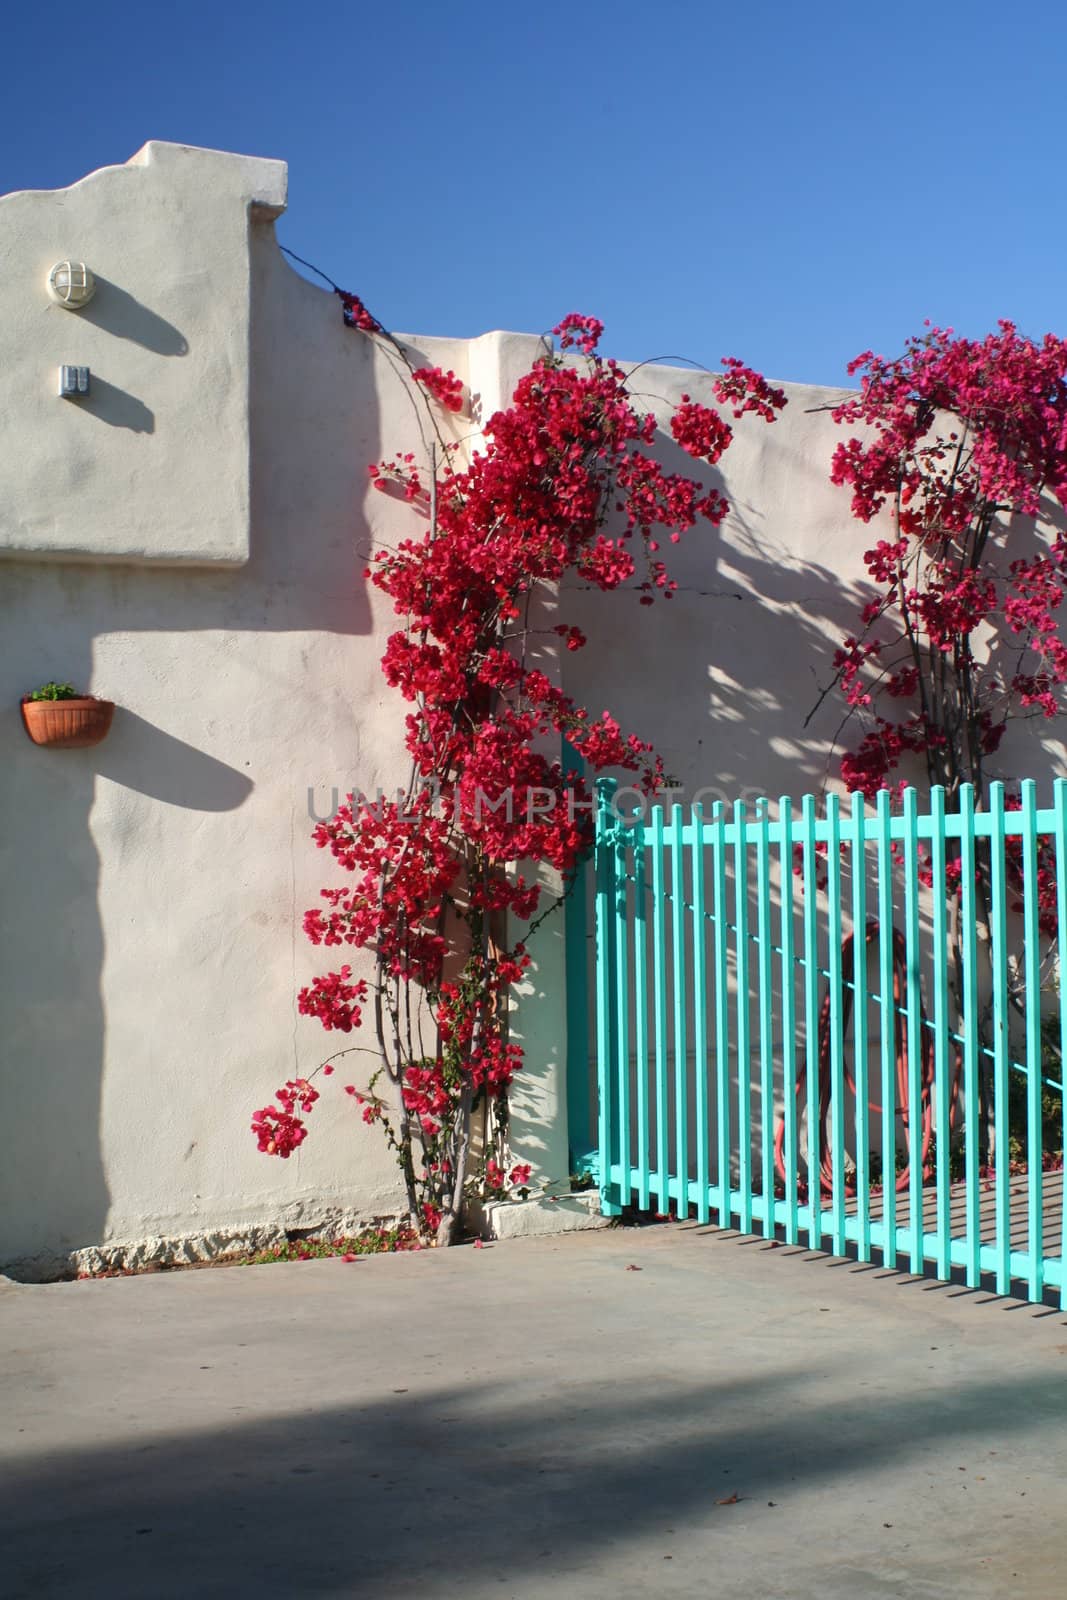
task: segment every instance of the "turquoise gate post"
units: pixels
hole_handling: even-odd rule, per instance
[[[618,861],[617,836],[618,823],[613,804],[617,784],[614,779],[599,779],[596,785],[595,862],[596,884],[596,928],[597,950],[596,973],[598,1126],[597,1180],[603,1215],[621,1215],[617,1186],[612,1184],[611,1167],[614,1150],[615,1095],[617,1022],[615,1004],[617,994],[616,907]]]

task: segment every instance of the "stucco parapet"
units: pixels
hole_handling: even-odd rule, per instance
[[[287,168],[285,162],[150,140],[128,163],[99,169],[65,189],[16,192],[0,198],[0,424],[8,447],[0,464],[0,555],[24,558],[198,566],[241,566],[250,556],[251,453],[250,394],[252,361],[250,221],[268,225],[287,205]],[[96,294],[76,311],[54,303],[45,286],[51,266],[67,260],[86,263],[96,280]],[[64,366],[87,369],[88,385],[71,399],[60,394],[59,371]]]
[[[263,218],[276,218],[287,209],[288,165],[284,160],[246,155],[166,141],[150,140],[127,162],[126,166],[167,166],[192,160],[226,173],[228,182],[245,191],[249,206]]]

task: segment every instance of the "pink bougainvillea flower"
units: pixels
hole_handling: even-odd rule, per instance
[[[415,369],[411,375],[414,381],[421,384],[443,408],[451,412],[460,412],[463,408],[463,384],[450,369],[445,373],[439,366]]]

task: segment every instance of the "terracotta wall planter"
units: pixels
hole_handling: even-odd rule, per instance
[[[21,703],[21,713],[28,736],[35,744],[56,748],[86,748],[101,743],[110,729],[115,707],[113,702],[88,696],[55,701],[47,700],[35,701],[24,699]]]

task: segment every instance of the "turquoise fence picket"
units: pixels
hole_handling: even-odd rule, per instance
[[[566,960],[566,1074],[569,1164],[570,1174],[585,1178],[593,1173],[597,1165],[597,1143],[592,1125],[592,1097],[590,1093],[588,942],[588,916],[585,864],[583,860],[564,885],[564,929]],[[562,763],[570,781],[586,778],[586,766],[583,756],[565,739],[562,743]]]
[[[859,795],[829,796],[822,817],[811,794],[770,804],[653,809],[645,819],[617,816],[612,782],[598,784],[595,852],[597,1099],[595,1170],[603,1209],[616,1216],[629,1205],[843,1253],[977,1285],[989,1276],[998,1290],[1041,1302],[1052,1290],[1066,1306],[1067,1181],[1061,1168],[1064,1132],[1062,1055],[1067,1046],[1067,1006],[1057,974],[1067,970],[1067,780],[1056,781],[1053,807],[1039,808],[1036,786],[1027,780],[1014,808],[996,783],[983,810],[968,785],[951,801],[936,787],[925,802],[908,789],[896,816],[884,791],[870,810]],[[582,1098],[570,1084],[580,1139]],[[1050,922],[1048,882],[1054,882],[1055,914]]]

